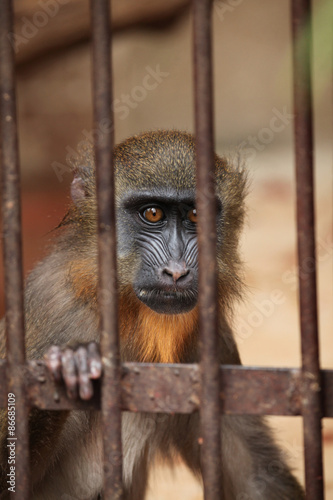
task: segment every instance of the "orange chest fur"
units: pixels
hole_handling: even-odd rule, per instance
[[[120,330],[121,342],[125,343],[134,359],[138,361],[145,362],[175,363],[180,362],[186,357],[186,353],[193,342],[196,342],[197,322],[197,308],[185,314],[169,315],[159,314],[153,311],[132,296],[132,300],[127,300],[121,301],[120,312]]]

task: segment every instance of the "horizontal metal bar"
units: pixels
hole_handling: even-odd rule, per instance
[[[264,368],[240,366],[220,366],[221,384],[221,398],[223,402],[223,411],[227,414],[238,414],[285,415],[293,416],[301,414],[301,394],[302,376],[300,368]],[[121,389],[122,393],[122,410],[138,412],[191,413],[200,407],[200,373],[198,365],[192,364],[158,364],[124,363],[122,367]],[[70,400],[66,395],[64,388],[52,382],[43,361],[29,361],[26,368],[25,379],[26,391],[32,406],[44,409],[100,409],[100,381],[95,382],[95,397],[89,402]],[[321,370],[323,385],[323,417],[333,418],[333,370]],[[6,388],[0,385],[0,407],[6,406],[7,398]],[[6,361],[0,360],[0,381],[5,375]]]

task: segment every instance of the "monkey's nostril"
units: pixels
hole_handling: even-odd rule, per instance
[[[190,271],[186,268],[185,264],[171,263],[163,269],[162,274],[172,278],[173,282],[175,283],[188,275]]]
[[[181,279],[182,278],[186,277],[189,273],[189,270],[185,270],[184,272],[177,272],[173,273],[173,278],[175,282]]]
[[[173,277],[173,273],[167,269],[163,269],[162,274],[172,277]]]

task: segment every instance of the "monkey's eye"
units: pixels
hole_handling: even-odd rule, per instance
[[[149,207],[143,211],[142,216],[145,220],[151,223],[155,223],[159,222],[164,219],[165,215],[162,209],[158,207]]]
[[[187,218],[193,223],[197,223],[197,212],[195,208],[191,209],[187,214]]]

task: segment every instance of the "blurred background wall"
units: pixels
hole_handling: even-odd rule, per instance
[[[251,184],[248,200],[249,212],[242,245],[248,287],[246,301],[238,307],[234,325],[244,363],[275,366],[299,366],[300,350],[297,295],[295,235],[295,189],[293,167],[293,128],[290,19],[288,0],[218,0],[213,5],[214,56],[215,141],[218,153],[240,148],[247,161]],[[19,133],[23,194],[24,255],[25,272],[29,271],[44,253],[54,228],[66,211],[71,176],[69,161],[80,149],[80,144],[99,133],[92,126],[89,7],[87,0],[15,0],[15,33],[12,38],[17,57]],[[191,44],[191,15],[188,0],[126,0],[112,0],[114,35],[113,53],[115,132],[117,142],[147,129],[172,128],[194,131]],[[329,0],[314,0],[313,6],[314,49],[313,57],[318,274],[321,359],[324,368],[333,368],[332,311],[333,244],[332,239],[332,61],[333,51],[332,28],[333,3]],[[160,465],[152,478],[151,499],[161,500],[172,494],[178,499],[202,499],[200,488],[180,463],[173,477]],[[302,435],[300,418],[271,418],[278,437],[302,481]],[[333,499],[333,424],[324,420],[326,490],[328,499]],[[1,312],[3,312],[3,292],[1,288]]]

